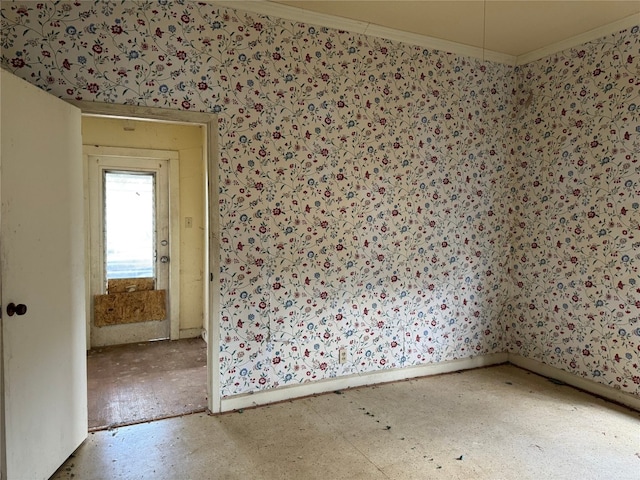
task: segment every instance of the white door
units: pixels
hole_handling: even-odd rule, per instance
[[[95,148],[84,147],[89,170],[89,190],[91,226],[91,289],[92,297],[111,294],[126,302],[130,301],[131,294],[137,295],[138,289],[164,291],[169,304],[174,304],[170,283],[170,266],[174,261],[171,245],[175,239],[170,235],[169,206],[169,168],[171,160],[177,162],[177,152],[99,147]],[[109,325],[98,322],[94,308],[90,330],[90,339],[92,347],[166,339],[171,337],[171,312],[168,308],[162,318],[153,312],[147,318],[133,318],[124,308]],[[159,297],[143,295],[144,304],[133,307],[137,312],[154,309],[152,303],[163,300]],[[126,292],[114,294],[111,290],[115,285],[127,287]]]
[[[1,181],[0,254],[1,284],[4,427],[2,476],[6,479],[41,479],[50,477],[87,436],[86,330],[84,245],[85,241],[81,133],[81,117],[78,109],[50,95],[3,70],[0,77],[1,100]]]

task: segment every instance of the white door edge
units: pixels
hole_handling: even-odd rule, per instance
[[[29,309],[13,317],[5,316],[2,322],[2,383],[0,389],[2,400],[2,468],[0,478],[48,478],[87,437],[87,395],[84,323],[85,307],[84,224],[81,153],[81,111],[2,69],[2,222],[2,303],[24,301]]]

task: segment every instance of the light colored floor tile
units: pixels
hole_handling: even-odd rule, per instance
[[[638,480],[640,469],[640,414],[512,366],[506,365],[326,394],[218,416],[198,414],[94,433],[57,474],[54,479],[144,479],[172,480],[193,479],[486,479],[607,479]]]

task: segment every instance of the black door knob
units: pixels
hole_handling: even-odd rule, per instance
[[[27,311],[27,306],[23,304],[20,304],[16,305],[12,302],[7,305],[7,312],[8,316],[12,316],[15,314],[20,315],[18,316],[24,315]]]

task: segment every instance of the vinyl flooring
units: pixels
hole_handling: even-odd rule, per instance
[[[87,357],[89,430],[93,431],[203,411],[207,408],[206,343],[200,338],[173,341],[161,341],[104,347],[90,350]]]
[[[638,480],[640,476],[640,413],[617,405],[510,365],[491,367],[368,387],[356,388],[213,416],[200,413],[92,433],[55,475],[53,479],[132,480],[211,480],[226,479],[251,480],[411,479],[430,480]]]

